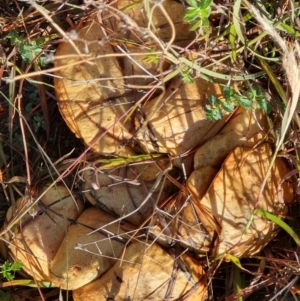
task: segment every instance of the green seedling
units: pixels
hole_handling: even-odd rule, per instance
[[[43,51],[41,47],[47,43],[49,41],[57,37],[57,34],[38,38],[30,40],[30,41],[24,38],[24,35],[19,35],[17,31],[16,30],[12,30],[4,39],[4,41],[9,43],[10,45],[14,45],[17,49],[24,61],[28,64],[32,62],[36,57],[40,55]],[[38,62],[41,67],[45,67],[47,64],[47,60],[45,57],[41,56],[38,58]]]
[[[194,83],[193,72],[194,71],[190,68],[184,68],[186,69],[181,69],[180,71],[182,78],[183,82],[188,83]]]
[[[200,1],[194,0],[186,0],[187,4],[188,2],[189,7],[187,7],[187,11],[184,17],[184,21],[190,22],[191,26],[190,30],[198,30],[200,35],[207,35],[211,30],[209,22],[209,17],[211,12],[211,8],[212,0],[204,0]]]
[[[207,119],[212,121],[219,120],[223,118],[225,112],[232,113],[236,106],[241,106],[247,109],[257,108],[263,111],[268,114],[271,112],[272,108],[265,95],[257,86],[253,85],[246,91],[242,95],[238,94],[235,90],[225,85],[223,92],[224,96],[224,100],[221,100],[212,95],[208,97],[209,104],[205,108],[206,115]]]
[[[0,272],[7,281],[11,281],[13,280],[15,276],[14,275],[15,272],[21,270],[23,266],[23,263],[19,260],[14,262],[5,261],[1,268]]]
[[[153,54],[154,51],[155,53],[155,49],[151,49],[149,54],[142,60],[149,63],[151,63],[158,64],[159,62],[159,56],[158,58],[157,54]]]

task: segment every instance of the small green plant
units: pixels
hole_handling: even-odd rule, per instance
[[[30,41],[24,38],[24,35],[19,35],[17,31],[16,30],[12,30],[4,39],[5,42],[9,42],[10,44],[15,46],[23,59],[26,63],[31,63],[35,58],[37,56],[43,51],[41,47],[42,46],[47,42],[52,39],[56,37],[55,35],[33,39]],[[45,57],[41,56],[38,60],[39,65],[43,67],[47,66],[47,61]]]
[[[5,261],[1,268],[0,272],[6,280],[11,281],[14,279],[14,273],[17,271],[21,270],[22,266],[23,268],[23,263],[19,260],[14,262]]]
[[[211,8],[212,0],[203,0],[199,1],[195,0],[186,0],[186,1],[190,6],[191,7],[187,7],[187,11],[183,19],[191,24],[191,26],[190,30],[199,30],[199,34],[201,35],[205,35],[209,33],[210,31],[209,17],[211,12]]]
[[[224,96],[224,100],[221,100],[212,95],[208,97],[209,104],[205,107],[206,116],[208,120],[219,120],[224,117],[224,112],[233,112],[236,106],[241,106],[247,109],[256,108],[263,110],[263,111],[268,114],[273,110],[265,95],[257,86],[253,85],[246,91],[242,95],[238,94],[235,90],[227,86],[224,87],[223,92]]]
[[[183,82],[188,83],[194,83],[193,72],[194,71],[190,68],[183,68],[185,69],[181,69],[180,71],[182,78]]]
[[[155,54],[153,54],[151,53],[156,51],[155,49],[151,49],[149,54],[143,59],[143,61],[151,63],[157,64],[159,63],[159,59],[157,55]]]

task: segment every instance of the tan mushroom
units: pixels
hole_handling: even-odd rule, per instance
[[[96,152],[103,154],[110,154],[127,155],[132,153],[129,148],[133,129],[129,116],[134,112],[130,110],[136,101],[142,96],[141,91],[147,92],[152,86],[159,85],[161,74],[168,66],[164,58],[157,39],[171,37],[170,26],[166,26],[167,19],[161,11],[160,6],[155,7],[149,25],[159,36],[148,35],[148,23],[144,17],[144,13],[136,6],[126,7],[133,3],[129,1],[118,1],[118,8],[126,10],[126,14],[109,6],[104,9],[103,13],[91,17],[91,22],[70,31],[69,36],[74,36],[73,45],[68,41],[60,44],[56,53],[55,66],[59,69],[54,79],[55,89],[61,114],[72,131]],[[179,34],[189,35],[188,26],[183,24],[184,9],[181,4],[168,0],[168,5],[164,2],[164,8],[170,6],[175,9],[167,12],[171,14],[170,22],[174,22]],[[161,52],[161,55],[157,54],[156,62],[146,60],[153,51]],[[149,36],[145,42],[145,35]],[[152,83],[149,88],[144,87]]]
[[[87,169],[83,171],[82,178],[84,179],[83,188],[85,197],[94,205],[101,208],[115,216],[120,217],[135,225],[139,225],[150,217],[156,207],[172,193],[174,192],[174,188],[171,182],[165,177],[164,172],[169,166],[168,160],[160,160],[152,163],[133,165],[120,168],[116,168],[112,170],[102,170]]]
[[[8,258],[8,254],[14,260],[19,260],[23,263],[25,271],[37,280],[42,280],[51,281],[51,276],[49,272],[50,265],[66,234],[68,226],[80,215],[83,210],[83,202],[74,193],[71,197],[68,190],[63,186],[49,187],[45,186],[40,192],[40,196],[45,192],[35,209],[34,215],[26,214],[22,219],[15,231],[14,237],[7,234],[6,239],[10,240],[8,252],[4,257]],[[16,203],[16,212],[24,210],[24,199],[20,198]],[[11,207],[6,216],[8,223],[14,215]]]
[[[117,2],[117,8],[121,11],[125,13],[127,18],[131,18],[134,22],[130,28],[134,30],[148,29],[147,31],[143,31],[144,35],[144,38],[160,39],[164,42],[169,42],[171,38],[176,43],[183,43],[187,44],[187,40],[195,38],[195,33],[189,30],[190,25],[186,22],[183,21],[186,12],[184,7],[181,3],[171,0],[167,0],[160,3],[150,2],[146,4],[135,0],[122,0]],[[138,39],[137,35],[130,34],[130,38],[134,40]]]
[[[51,279],[59,288],[72,290],[80,287],[92,281],[107,271],[116,261],[120,257],[130,235],[136,229],[129,224],[124,222],[114,222],[115,218],[99,209],[95,208],[89,208],[82,213],[75,223],[68,228],[68,232],[56,253],[51,266]]]
[[[181,76],[172,80],[165,94],[161,78],[169,65],[161,48],[161,40],[176,39],[188,39],[192,35],[188,29],[189,25],[183,22],[185,11],[182,4],[169,0],[160,5],[142,7],[137,3],[127,0],[117,2],[117,11],[113,6],[104,8],[104,13],[93,16],[92,21],[74,30],[76,34],[73,42],[76,47],[68,42],[60,43],[56,53],[55,65],[58,69],[55,79],[55,89],[61,114],[72,131],[96,152],[106,155],[116,154],[126,157],[135,151],[138,141],[146,152],[158,151],[168,153],[174,156],[181,155],[193,148],[200,145],[218,132],[224,123],[222,122],[214,123],[206,120],[203,108],[207,97],[211,94],[217,97],[222,97],[221,86],[199,79],[193,84],[179,84]],[[145,104],[138,112],[134,104],[142,99]],[[154,52],[156,58],[152,61],[148,58]],[[135,124],[131,119],[136,115]]]
[[[74,291],[73,294],[74,301],[98,301],[113,300],[117,301],[132,300],[159,300],[176,299],[186,297],[185,300],[191,301],[193,300],[197,301],[206,300],[207,296],[207,286],[205,282],[201,282],[204,272],[200,264],[188,255],[184,254],[180,256],[171,255],[156,244],[152,243],[135,242],[127,248],[125,254],[105,275],[85,286]]]
[[[243,146],[251,148],[256,147],[266,136],[269,128],[267,118],[262,110],[248,110],[239,106],[229,120],[219,133],[212,139],[208,141],[197,150],[194,157],[194,168],[195,170],[201,167],[210,166],[220,167],[229,153],[238,146]]]
[[[288,171],[285,164],[281,158],[277,158],[271,168],[269,176],[267,172],[270,166],[273,154],[269,144],[263,144],[253,149],[237,147],[227,158],[209,186],[205,177],[208,168],[201,168],[195,171],[188,180],[187,188],[192,194],[183,193],[173,203],[169,212],[173,212],[174,217],[169,224],[176,229],[172,236],[168,235],[166,226],[160,223],[153,226],[152,231],[164,245],[173,240],[179,240],[183,246],[194,249],[200,253],[205,253],[211,249],[215,255],[229,253],[239,257],[253,255],[260,251],[277,234],[277,228],[274,223],[255,213],[255,208],[260,208],[279,217],[285,216],[287,209],[285,202],[289,203],[293,198],[293,192],[292,185],[287,182],[282,182]],[[266,176],[266,184],[261,194],[259,194]],[[203,187],[208,187],[207,193],[204,192]],[[166,218],[165,224],[169,223]]]
[[[273,153],[269,144],[263,144],[254,149],[248,149],[240,147],[236,148],[225,161],[221,169],[215,178],[212,184],[203,198],[199,200],[201,205],[211,209],[213,215],[217,220],[221,229],[216,238],[216,254],[220,254],[224,252],[228,252],[239,257],[252,255],[257,253],[268,243],[269,243],[277,232],[277,228],[275,224],[265,218],[255,214],[255,209],[260,208],[273,214],[280,218],[287,213],[287,208],[284,202],[290,202],[293,197],[293,188],[291,184],[287,182],[281,183],[288,171],[285,164],[281,158],[277,158],[271,168],[269,176],[267,171],[271,164]],[[204,220],[203,225],[209,233],[214,230],[211,225]],[[267,177],[266,184],[260,196],[260,192],[265,177]],[[284,197],[279,198],[279,189]],[[250,227],[247,229],[249,223]]]
[[[78,138],[82,138],[88,146],[92,146],[93,150],[103,154],[110,154],[115,153],[127,155],[129,151],[122,143],[131,138],[130,132],[131,126],[129,121],[124,122],[124,113],[129,113],[133,99],[126,91],[123,73],[117,58],[110,55],[114,53],[113,47],[105,39],[104,29],[96,19],[85,25],[81,28],[77,29],[77,35],[78,39],[74,42],[80,53],[78,54],[71,44],[67,42],[61,43],[57,50],[55,63],[56,67],[62,67],[57,71],[54,83],[60,111],[69,128],[75,133]]]
[[[225,124],[225,118],[219,121],[215,122],[207,120],[204,108],[207,103],[207,99],[210,94],[222,99],[222,86],[197,78],[193,84],[183,83],[179,77],[173,79],[163,97],[159,97],[148,102],[142,109],[149,121],[148,125],[141,124],[137,134],[138,139],[145,152],[156,151],[169,154],[175,157],[180,156],[184,156],[193,149],[200,146],[208,140],[215,136]]]

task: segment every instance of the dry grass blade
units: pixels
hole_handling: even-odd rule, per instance
[[[282,58],[282,65],[286,73],[291,90],[291,98],[289,102],[289,105],[286,111],[287,117],[286,124],[283,124],[280,140],[278,144],[277,149],[278,150],[288,130],[288,128],[293,118],[294,118],[296,122],[300,127],[300,120],[298,116],[295,112],[299,97],[300,93],[300,85],[299,81],[300,71],[299,61],[300,55],[300,46],[296,40],[293,45],[288,45],[286,41],[282,38],[272,26],[270,26],[269,22],[261,16],[260,12],[251,4],[247,0],[243,0],[250,9],[254,15],[256,19],[267,33],[273,38],[280,47],[283,53]]]

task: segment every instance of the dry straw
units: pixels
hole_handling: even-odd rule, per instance
[[[262,27],[274,40],[282,50],[282,66],[285,71],[287,78],[291,91],[291,97],[287,109],[286,113],[287,119],[284,118],[283,121],[286,120],[285,125],[283,122],[283,127],[281,133],[281,137],[280,141],[279,146],[282,144],[284,137],[288,129],[290,124],[293,117],[295,118],[298,125],[300,125],[300,121],[297,115],[294,114],[296,109],[300,93],[300,66],[299,62],[300,54],[300,47],[298,41],[293,41],[293,44],[288,44],[278,33],[272,25],[267,19],[263,18],[259,11],[251,4],[246,0],[243,1],[248,7]]]

